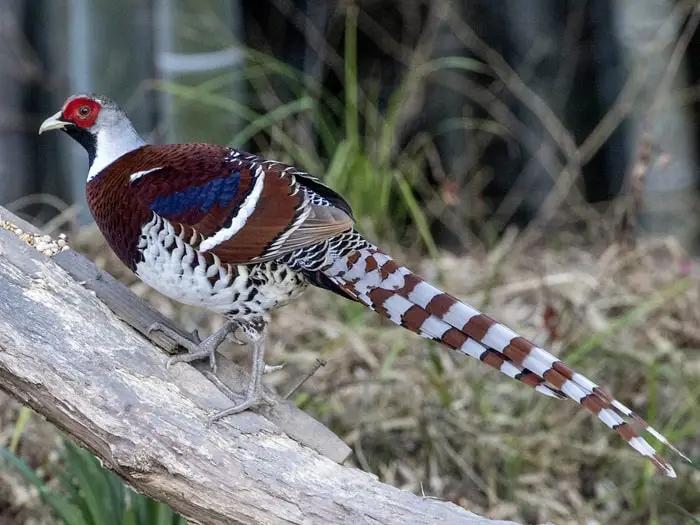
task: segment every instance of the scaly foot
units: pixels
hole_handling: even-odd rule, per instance
[[[166,365],[168,368],[173,364],[179,362],[188,362],[208,358],[212,370],[216,371],[216,350],[231,331],[235,330],[237,324],[229,321],[219,330],[200,342],[198,334],[193,334],[198,342],[193,342],[166,326],[159,323],[155,323],[149,327],[148,333],[155,330],[159,330],[179,345],[186,349],[188,353],[180,354],[170,357]]]
[[[210,426],[217,421],[226,417],[240,413],[257,407],[262,404],[266,404],[271,405],[275,403],[275,400],[262,391],[252,397],[246,396],[245,400],[237,405],[219,412],[208,418],[207,425]]]
[[[264,393],[262,385],[262,377],[266,370],[271,371],[277,370],[284,365],[270,366],[265,364],[264,359],[266,332],[266,328],[263,324],[259,329],[252,326],[245,326],[243,331],[246,337],[251,343],[251,375],[246,394],[245,400],[241,403],[235,406],[217,413],[209,418],[209,425],[222,418],[248,410],[257,406],[263,402],[272,404],[275,401]],[[217,379],[215,382],[229,397],[236,396]]]

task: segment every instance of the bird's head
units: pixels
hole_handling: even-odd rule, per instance
[[[91,94],[77,94],[68,98],[63,105],[61,110],[44,121],[39,128],[39,134],[51,130],[59,129],[65,132],[84,147],[89,156],[90,165],[89,180],[105,167],[122,155],[144,144],[143,140],[138,136],[126,114],[115,102],[104,96]]]
[[[40,127],[39,134],[49,130],[60,129],[72,135],[77,134],[86,134],[97,135],[100,130],[126,118],[126,116],[116,103],[102,96],[90,94],[80,94],[69,97],[65,102],[61,110],[44,121]]]

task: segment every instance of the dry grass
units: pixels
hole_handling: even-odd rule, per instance
[[[664,479],[596,419],[572,403],[547,399],[474,361],[428,342],[345,300],[314,289],[293,306],[277,311],[272,324],[269,363],[287,362],[286,369],[267,378],[267,383],[283,393],[321,357],[329,361],[298,393],[297,402],[337,432],[355,449],[351,464],[379,475],[382,480],[412,491],[457,502],[477,513],[527,523],[680,523],[686,520],[673,503],[695,515],[700,515],[700,472],[676,462],[679,479]],[[670,239],[643,240],[632,252],[612,246],[600,250],[592,247],[532,248],[527,255],[509,261],[509,244],[502,244],[488,254],[460,258],[445,256],[438,261],[405,261],[417,271],[548,348],[630,404],[692,457],[700,456],[698,386],[700,346],[699,266]],[[96,231],[85,231],[72,244],[132,286],[134,290],[187,327],[210,331],[222,321],[199,310],[181,307],[145,287],[116,260]],[[45,460],[55,437],[34,419],[23,440],[20,453],[32,455],[35,466]],[[243,359],[243,350],[232,346],[236,359]],[[31,445],[38,435],[48,447]]]

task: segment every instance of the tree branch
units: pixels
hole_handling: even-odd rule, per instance
[[[264,410],[240,414],[207,427],[207,417],[232,403],[194,367],[181,362],[166,370],[167,355],[116,317],[115,313],[142,332],[155,320],[171,324],[136,298],[131,292],[76,253],[68,251],[48,258],[8,230],[0,228],[0,388],[33,408],[101,458],[106,465],[137,490],[167,503],[195,524],[330,524],[334,523],[413,524],[441,523],[468,524],[502,523],[483,519],[453,504],[425,498],[382,484],[373,475],[339,465],[349,453],[347,447],[324,426],[286,402]],[[233,390],[241,393],[248,380],[236,365],[221,358],[217,375]],[[0,218],[21,222],[0,207]],[[157,340],[166,349],[173,350],[170,341]]]

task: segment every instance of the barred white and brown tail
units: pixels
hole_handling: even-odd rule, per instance
[[[510,377],[518,380],[549,396],[571,399],[585,407],[629,443],[632,448],[650,459],[659,471],[670,477],[676,477],[674,469],[637,431],[630,422],[635,422],[690,463],[688,458],[669,443],[667,439],[631,410],[608,394],[587,378],[571,369],[549,352],[536,346],[508,328],[425,281],[397,263],[377,248],[368,244],[338,259],[323,272],[332,281],[357,300],[403,327],[482,361]]]

